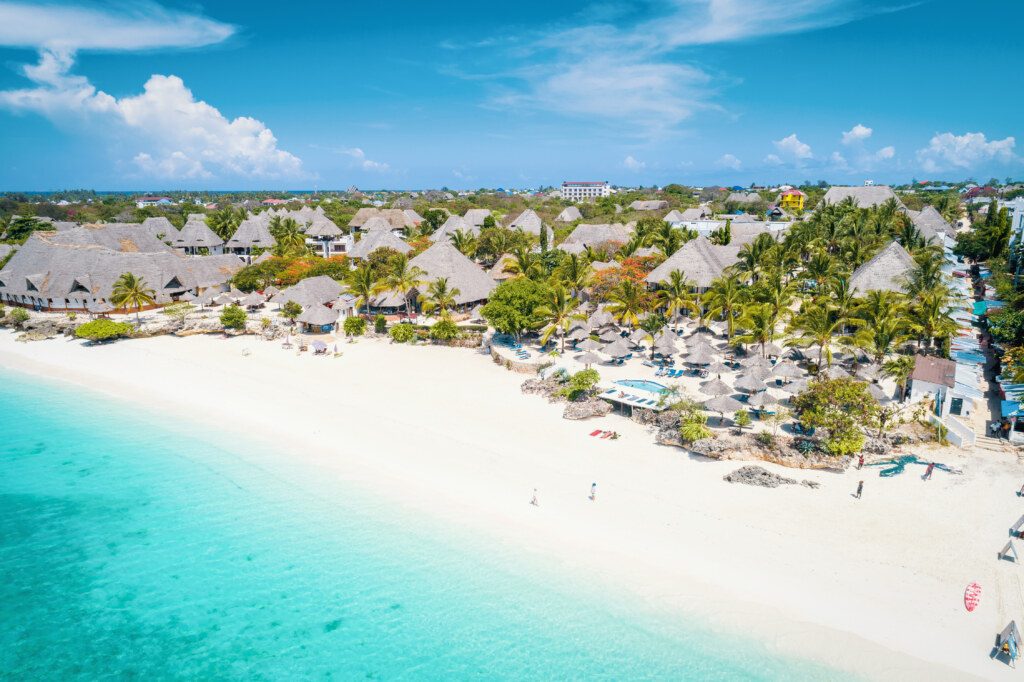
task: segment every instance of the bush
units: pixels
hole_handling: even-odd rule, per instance
[[[343,329],[346,336],[350,337],[361,336],[365,333],[366,327],[366,320],[357,316],[352,316],[346,318],[343,324]]]
[[[415,331],[412,325],[407,323],[403,323],[392,326],[388,332],[394,342],[399,343],[406,343],[412,340],[415,336]]]
[[[67,314],[67,318],[71,321],[75,321],[77,318],[77,313],[75,312],[68,312]]]
[[[568,379],[564,387],[558,393],[573,401],[577,400],[590,392],[600,379],[599,373],[593,369],[586,369],[571,375]]]
[[[130,336],[133,330],[132,325],[125,323],[119,323],[109,319],[98,319],[86,323],[78,327],[75,331],[75,337],[94,342],[99,342],[111,340],[117,338]]]
[[[302,314],[303,310],[301,305],[294,301],[287,301],[282,307],[281,313],[286,318],[293,323],[298,316]]]
[[[853,455],[860,451],[864,442],[863,427],[875,421],[879,407],[877,402],[868,391],[866,383],[850,378],[813,380],[805,390],[794,399],[794,404],[799,413],[801,422],[804,426],[828,429],[828,435],[823,444],[826,451],[835,456]]]
[[[685,443],[693,443],[705,439],[710,438],[712,434],[706,424],[707,420],[707,414],[696,410],[683,415],[680,425],[680,434],[681,440]]]
[[[376,334],[384,334],[386,331],[386,319],[384,315],[378,314],[374,320],[374,330]]]
[[[749,411],[741,409],[735,413],[734,418],[737,427],[741,430],[751,424],[752,420]]]
[[[2,304],[0,304],[0,319],[1,319],[5,316],[6,312],[5,306]]]
[[[459,338],[461,334],[459,327],[455,323],[448,319],[441,319],[430,328],[429,335],[431,339],[436,340],[446,341]]]
[[[236,305],[229,305],[224,308],[220,316],[220,321],[225,329],[232,329],[239,330],[244,329],[247,321],[247,315],[245,310]]]
[[[768,432],[764,431],[756,434],[755,440],[760,444],[766,446],[771,446],[774,442],[774,436]]]
[[[7,319],[15,325],[20,326],[30,319],[30,315],[26,309],[18,307],[14,307],[10,312]]]
[[[272,321],[269,317],[263,316],[260,320],[260,325],[263,330],[269,329],[273,325]]]

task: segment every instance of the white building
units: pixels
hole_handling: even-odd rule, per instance
[[[609,183],[606,181],[587,181],[573,182],[567,181],[562,183],[561,192],[562,198],[567,200],[576,202],[584,200],[610,196],[611,190]]]

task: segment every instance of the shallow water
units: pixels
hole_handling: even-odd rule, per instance
[[[0,370],[0,657],[0,677],[26,679],[167,678],[238,679],[836,679],[837,672],[768,654],[754,641],[704,630],[700,624],[653,616],[616,597],[599,594],[584,576],[560,575],[516,559],[512,552],[418,519],[347,486],[290,465],[287,454],[267,452],[228,433],[200,432],[174,415]]]

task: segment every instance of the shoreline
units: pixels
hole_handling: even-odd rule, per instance
[[[254,338],[158,337],[89,348],[65,339],[22,344],[5,330],[0,333],[0,366],[146,404],[147,409],[256,437],[307,470],[312,468],[390,500],[408,510],[494,540],[546,565],[587,575],[586,580],[637,598],[641,607],[662,614],[700,614],[714,630],[742,627],[770,649],[871,677],[910,675],[941,679],[1001,676],[1005,667],[987,659],[995,633],[1024,610],[1018,600],[1016,567],[997,565],[993,555],[1005,542],[1005,529],[1020,513],[1014,496],[1020,471],[1015,459],[943,451],[942,460],[964,467],[966,476],[923,482],[913,475],[867,483],[864,501],[851,500],[855,476],[805,470],[800,475],[822,483],[819,491],[793,486],[770,490],[731,485],[720,478],[741,464],[695,459],[676,449],[655,445],[644,427],[614,416],[580,422],[561,420],[558,407],[518,391],[524,376],[507,372],[476,350],[398,346],[366,340],[344,345],[341,359],[300,356]],[[976,579],[987,589],[977,612],[966,615],[960,602],[963,586]],[[586,433],[607,425],[623,434],[618,441],[591,440]],[[586,500],[591,481],[599,482],[597,502]],[[540,508],[528,505],[532,488],[540,488]]]

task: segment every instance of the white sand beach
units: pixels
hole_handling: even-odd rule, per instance
[[[189,423],[200,421],[260,438],[301,467],[322,467],[324,473],[387,497],[441,523],[452,523],[599,584],[636,596],[639,603],[657,610],[694,614],[726,632],[742,624],[773,648],[878,679],[1002,678],[1014,672],[988,657],[996,635],[1010,619],[1024,620],[1024,598],[1019,565],[995,560],[1011,525],[1024,511],[1024,502],[1014,494],[1024,481],[1024,470],[1013,455],[945,449],[935,458],[963,469],[962,477],[938,472],[926,483],[915,470],[891,479],[879,479],[875,470],[842,474],[765,467],[783,475],[820,482],[819,490],[797,485],[768,489],[728,484],[721,478],[741,464],[692,458],[680,449],[658,446],[646,429],[616,415],[578,423],[561,419],[561,408],[518,391],[524,376],[506,371],[477,350],[406,346],[368,340],[342,345],[342,358],[302,356],[257,338],[161,337],[91,347],[65,339],[19,344],[10,331],[0,331],[0,366],[116,394]],[[963,588],[973,580],[983,585],[980,607],[972,614],[963,609]],[[587,436],[597,428],[615,429],[622,438],[604,441]],[[863,500],[851,495],[860,479],[866,480]],[[598,484],[597,501],[587,500],[592,481]],[[539,489],[539,507],[528,504],[534,488]]]

